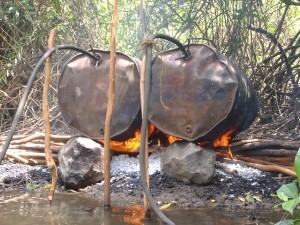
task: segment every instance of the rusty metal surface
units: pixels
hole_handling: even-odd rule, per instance
[[[190,45],[190,50],[192,54],[192,59],[188,60],[175,60],[181,57],[181,51],[177,49],[164,52],[159,54],[154,58],[152,66],[152,76],[148,119],[152,123],[160,130],[170,135],[182,138],[189,141],[202,140],[213,140],[227,131],[231,129],[235,129],[235,133],[247,128],[255,118],[257,110],[257,101],[250,83],[241,72],[234,68],[228,60],[222,54],[206,45]],[[251,114],[246,114],[252,110]]]
[[[109,52],[97,50],[102,58],[99,64],[95,66],[95,61],[87,56],[80,54],[71,59],[66,65],[63,71],[58,84],[58,100],[65,123],[69,126],[85,136],[95,139],[104,139],[104,128],[108,97],[109,75]],[[117,53],[116,64],[116,81],[115,105],[112,118],[111,131],[111,137],[116,140],[120,140],[125,139],[133,135],[134,131],[139,128],[140,122],[140,100],[139,77],[138,65],[134,60],[122,53]]]

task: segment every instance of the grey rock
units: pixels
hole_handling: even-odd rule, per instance
[[[216,155],[215,151],[210,149],[199,146],[191,142],[185,141],[177,141],[170,145],[165,150],[161,155],[161,168],[163,172],[176,179],[185,182],[191,182],[197,184],[202,184],[209,183],[212,179],[215,173],[215,163]]]
[[[60,170],[62,179],[65,185],[65,188],[78,190],[78,189],[94,184],[103,180],[104,174],[103,149],[102,145],[88,138],[82,137],[77,137],[71,139],[63,146],[58,155],[59,165]]]

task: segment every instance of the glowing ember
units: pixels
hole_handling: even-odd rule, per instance
[[[227,153],[230,159],[233,159],[233,152],[232,154],[230,147],[228,150],[228,153]]]
[[[172,136],[168,136],[167,135],[169,144],[171,144],[175,142],[176,141],[181,140],[183,139],[176,137]]]
[[[214,147],[218,147],[220,146],[224,147],[228,146],[229,142],[231,138],[231,134],[232,134],[234,130],[232,129],[228,131],[219,138],[214,141],[213,145]]]
[[[125,152],[138,152],[138,150],[140,146],[140,139],[141,135],[140,131],[136,131],[134,137],[122,142],[118,141],[110,141],[110,149],[114,151]],[[148,136],[149,136],[153,133],[154,129],[154,125],[150,124],[149,123],[148,130]],[[104,140],[99,140],[99,142],[104,143]]]

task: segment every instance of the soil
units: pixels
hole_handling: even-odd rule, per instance
[[[181,207],[211,207],[223,210],[245,209],[258,210],[271,210],[275,204],[279,203],[278,199],[274,195],[279,187],[285,183],[291,182],[292,178],[275,173],[263,172],[246,166],[240,163],[237,164],[231,161],[225,161],[221,158],[217,158],[215,175],[213,179],[209,184],[203,185],[197,185],[189,183],[183,183],[158,171],[157,167],[159,163],[159,155],[150,156],[150,161],[154,165],[154,169],[150,170],[150,188],[151,192],[160,206],[169,203]],[[46,184],[51,182],[51,177],[47,166],[31,166],[13,162],[6,160],[0,166],[0,193],[17,189],[24,190],[35,184],[42,187]],[[112,170],[111,185],[111,199],[113,203],[118,206],[126,206],[134,204],[143,205],[143,194],[138,169],[133,167],[128,170],[117,169]],[[102,182],[79,190],[87,195],[97,199],[101,202],[103,201],[103,194],[104,186]],[[138,159],[134,156],[132,157],[122,155],[114,157],[112,162],[120,164],[122,162],[135,165]],[[63,191],[63,182],[59,177],[58,186],[58,190]]]
[[[286,176],[282,176],[275,173],[263,172],[258,176],[254,176],[250,179],[239,175],[235,170],[232,174],[228,174],[220,169],[216,169],[216,174],[212,181],[208,184],[204,185],[197,185],[190,183],[184,183],[179,181],[160,172],[156,172],[150,176],[150,189],[152,194],[160,205],[171,203],[180,207],[194,207],[192,208],[208,207],[217,208],[223,210],[245,209],[262,210],[272,210],[274,205],[279,203],[278,199],[275,195],[278,188],[285,183],[291,182],[291,178]],[[124,172],[112,177],[111,181],[112,201],[119,205],[125,206],[129,204],[142,204],[143,199],[142,188],[138,173],[124,173]],[[103,182],[83,189],[82,191],[99,199],[103,199]],[[253,201],[249,199],[254,196]]]

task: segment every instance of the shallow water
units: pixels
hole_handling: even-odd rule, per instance
[[[85,197],[82,193],[65,193],[67,192],[56,193],[51,208],[47,203],[46,198],[47,190],[39,189],[26,194],[19,192],[10,192],[0,194],[0,225],[29,225],[33,224],[50,225],[137,225],[154,225],[159,223],[154,220],[143,220],[143,208],[139,206],[130,206],[125,208],[117,207],[112,207],[111,210],[104,210],[101,204],[94,199]],[[239,212],[224,212],[216,210],[198,209],[186,209],[171,207],[164,212],[169,218],[179,225],[233,225],[256,224],[261,224],[265,225],[272,224],[280,219],[279,215],[272,212],[251,213]],[[252,223],[251,219],[256,219]]]

